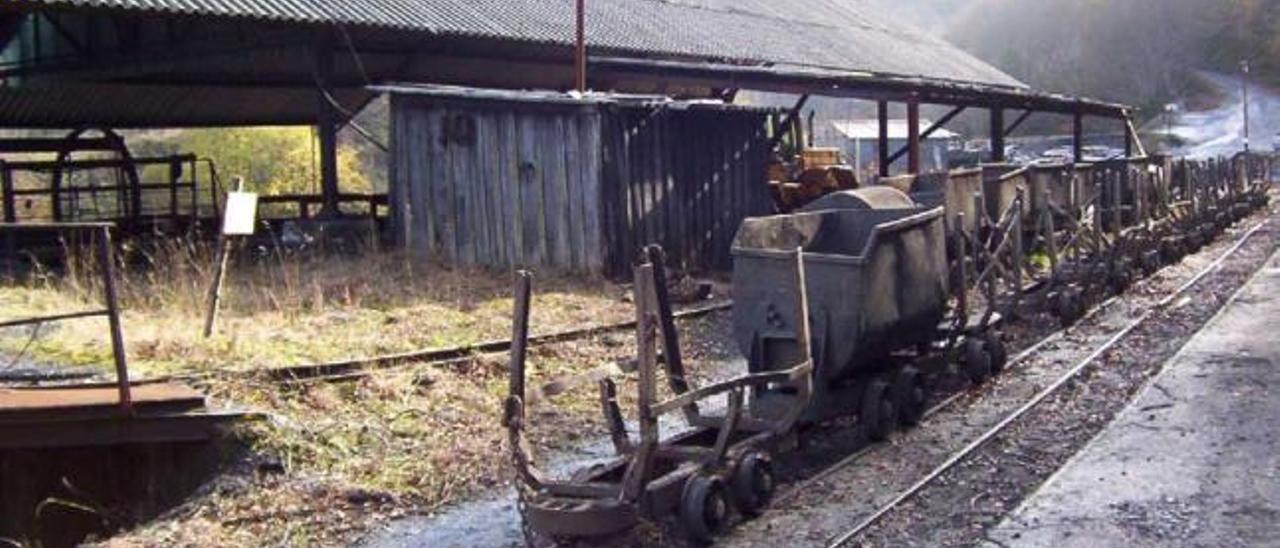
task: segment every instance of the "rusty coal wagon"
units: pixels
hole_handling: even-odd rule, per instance
[[[695,539],[709,539],[727,524],[732,509],[743,515],[754,515],[767,506],[774,489],[772,456],[795,445],[796,425],[810,398],[813,368],[806,348],[799,348],[789,366],[696,388],[685,374],[666,286],[661,249],[650,247],[645,262],[634,270],[637,311],[638,380],[635,439],[630,435],[618,402],[617,386],[609,378],[600,382],[601,405],[618,458],[580,470],[568,481],[551,480],[537,467],[525,438],[525,346],[532,278],[525,272],[518,275],[515,334],[510,370],[510,389],[503,420],[508,429],[523,516],[529,533],[554,539],[604,537],[630,529],[642,520],[655,521],[673,515],[684,532]],[[794,396],[788,408],[764,417],[746,406],[749,396],[763,389],[783,389]],[[690,429],[660,440],[658,421],[661,416],[681,413]],[[787,282],[803,286],[805,278],[802,257],[793,253]],[[658,401],[659,366],[655,343],[662,342],[661,366],[673,397]],[[792,325],[798,326],[798,340],[805,340],[804,303],[799,302]],[[725,401],[724,410],[706,413],[704,405],[719,397]]]
[[[749,219],[742,224],[734,244],[734,335],[752,373],[773,371],[792,361],[802,344],[790,319],[796,317],[797,286],[786,283],[789,261],[796,248],[804,251],[815,373],[813,398],[804,419],[816,420],[855,412],[865,421],[871,438],[883,438],[902,424],[914,424],[925,411],[921,373],[913,363],[919,355],[904,359],[901,352],[933,354],[933,342],[947,340],[951,326],[946,324],[951,296],[943,209],[918,206],[904,194],[885,186],[831,194],[797,214]],[[767,391],[757,396],[756,405],[766,410],[776,399],[785,408],[793,397],[784,391]],[[991,368],[981,358],[972,365],[981,369]]]

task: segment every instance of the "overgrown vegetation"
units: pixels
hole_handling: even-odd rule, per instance
[[[357,257],[319,257],[242,252],[243,261],[229,273],[219,334],[209,339],[201,337],[213,263],[209,245],[173,240],[147,250],[128,250],[124,261],[145,264],[120,273],[127,347],[133,371],[145,375],[249,369],[348,359],[427,348],[447,347],[509,337],[511,279],[507,275],[483,270],[453,269],[411,260],[397,253],[372,253]],[[540,280],[533,324],[543,330],[556,330],[590,324],[626,320],[631,315],[621,289],[602,281],[549,276]],[[68,275],[40,274],[22,284],[0,288],[0,317],[19,317],[101,307],[101,286],[94,268],[72,268]],[[101,319],[86,319],[45,327],[28,350],[33,359],[62,365],[107,367],[112,353]],[[0,334],[0,348],[18,350],[27,343],[24,333]]]
[[[313,129],[308,127],[250,127],[136,132],[129,135],[131,150],[136,155],[142,156],[189,153],[212,160],[224,176],[242,176],[249,190],[265,194],[314,194],[319,192],[319,148]],[[370,170],[357,142],[348,142],[338,148],[339,177],[344,191],[354,193],[385,192],[386,180],[377,176],[381,171]]]
[[[245,374],[214,375],[199,382],[215,404],[249,409],[264,417],[239,427],[235,439],[249,447],[248,455],[188,503],[156,521],[112,541],[124,545],[200,545],[215,537],[222,545],[257,546],[265,543],[299,545],[347,543],[380,522],[405,514],[424,513],[507,481],[505,433],[499,422],[506,385],[506,355],[490,355],[453,365],[410,367],[384,372],[357,382],[280,384]],[[452,269],[413,261],[401,255],[371,253],[358,258],[245,254],[231,274],[221,334],[207,341],[199,337],[212,262],[207,247],[175,240],[149,250],[129,249],[125,259],[134,266],[119,275],[128,352],[135,375],[148,376],[229,369],[240,370],[344,358],[509,337],[512,282],[506,273]],[[531,390],[553,382],[578,387],[552,402],[535,396],[530,408],[537,426],[532,439],[543,452],[601,434],[593,375],[605,370],[621,376],[616,364],[634,355],[634,334],[617,332],[578,342],[533,348],[530,358]],[[630,319],[635,314],[623,288],[598,280],[544,275],[538,279],[531,328],[543,332]],[[88,257],[60,275],[41,274],[21,284],[0,286],[0,319],[98,306],[102,292]],[[41,362],[98,366],[108,371],[110,351],[102,319],[46,327],[28,351]],[[4,355],[27,344],[26,333],[0,334]],[[699,369],[708,352],[691,346],[692,367]]]

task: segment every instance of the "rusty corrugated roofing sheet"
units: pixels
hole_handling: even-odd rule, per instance
[[[862,0],[588,0],[588,38],[590,45],[649,56],[691,58],[748,63],[804,66],[1021,88],[1026,86],[1001,71],[943,41],[891,20]],[[392,28],[450,36],[469,36],[542,43],[571,45],[574,29],[573,0],[8,0],[12,6],[76,8],[197,15],[314,24],[335,24]]]

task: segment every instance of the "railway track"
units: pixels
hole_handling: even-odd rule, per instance
[[[228,370],[194,376],[178,377],[174,379],[196,381],[213,377],[247,377],[281,383],[308,382],[344,382],[365,378],[377,372],[408,366],[445,365],[467,361],[478,355],[508,352],[512,344],[511,339],[497,339],[488,341],[437,349],[427,349],[348,360],[244,371]],[[538,346],[580,340],[599,335],[633,330],[636,324],[635,320],[582,327],[531,336],[529,346]],[[678,320],[690,320],[731,309],[733,301],[720,301],[688,308],[673,315]]]
[[[1123,341],[1133,332],[1211,274],[1217,271],[1255,235],[1271,223],[1265,219],[1247,231],[1226,251],[1184,283],[1123,327],[1055,380],[961,449],[953,453],[940,464],[852,527],[834,538],[827,546],[834,548],[848,545],[871,527],[885,518],[1004,431],[1078,377],[1107,352]],[[778,497],[780,502],[793,498],[806,488],[848,467],[867,455],[877,445],[871,445],[861,449],[818,473],[793,486]],[[1046,346],[1063,338],[1069,328],[1053,332],[1009,359],[1009,368],[1019,367]],[[925,414],[926,418],[938,414],[954,404],[968,392],[957,392],[930,408]],[[1091,317],[1107,309],[1117,299],[1113,298],[1092,309],[1085,318]]]
[[[199,383],[218,378],[265,380],[272,383],[347,382],[362,379],[381,371],[411,366],[439,366],[466,362],[479,355],[508,352],[511,347],[511,339],[497,339],[443,348],[413,350],[406,352],[319,363],[246,370],[221,369],[202,373],[169,376],[136,380],[137,385],[171,381]],[[615,323],[580,327],[531,336],[529,346],[537,346],[581,340],[604,334],[629,331],[635,329],[636,321],[631,320]],[[52,373],[0,379],[23,384],[83,383],[92,379],[94,374],[74,374]],[[692,320],[731,309],[733,301],[724,300],[695,306],[673,314],[677,320]]]

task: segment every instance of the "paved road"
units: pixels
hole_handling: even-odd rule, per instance
[[[1278,255],[1244,290],[1239,299],[1194,339],[1109,427],[988,536],[990,547],[1051,546],[1055,548],[1113,546],[1280,546],[1280,366],[1280,259]]]

